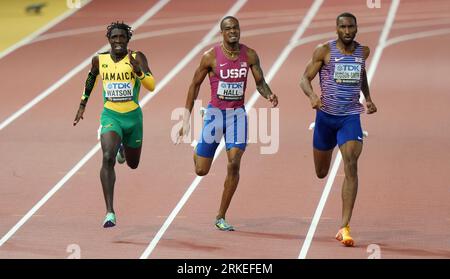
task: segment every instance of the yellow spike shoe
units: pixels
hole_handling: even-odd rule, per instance
[[[341,228],[336,235],[336,239],[341,242],[344,246],[349,247],[353,247],[355,244],[353,239],[350,235],[350,227],[348,226]]]

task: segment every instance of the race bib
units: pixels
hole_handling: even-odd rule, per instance
[[[105,97],[106,97],[108,101],[115,102],[120,102],[129,101],[133,99],[133,95],[132,84],[129,82],[113,82],[111,83],[107,83],[105,90]]]
[[[217,97],[221,100],[231,101],[242,100],[244,96],[244,82],[227,82],[219,81],[218,89],[217,93]]]
[[[359,64],[347,63],[337,63],[335,64],[334,73],[334,79],[336,83],[357,84],[359,83],[361,74],[361,65]]]

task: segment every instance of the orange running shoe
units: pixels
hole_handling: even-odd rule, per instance
[[[347,247],[351,247],[354,246],[354,242],[353,238],[350,235],[350,227],[348,226],[341,228],[338,232],[336,236],[336,239],[341,242],[341,243]]]

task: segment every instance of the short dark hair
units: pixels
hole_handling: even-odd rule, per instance
[[[237,20],[235,21],[239,23],[238,19],[232,16],[227,16],[223,18],[220,23],[220,28],[222,32],[223,30],[223,22],[228,19],[232,19]]]
[[[349,17],[354,19],[355,23],[355,25],[357,25],[357,21],[356,17],[352,14],[348,12],[345,12],[337,16],[336,21],[336,25],[340,24],[339,23],[339,19],[342,17]]]
[[[123,22],[116,21],[116,22],[111,23],[107,28],[107,30],[106,37],[109,39],[111,35],[112,30],[115,29],[121,29],[126,31],[127,35],[128,41],[130,40],[132,36],[132,32],[131,27]]]

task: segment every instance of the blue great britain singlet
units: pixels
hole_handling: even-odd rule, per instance
[[[328,64],[323,64],[319,72],[320,78],[320,83],[322,92],[321,97],[322,105],[321,110],[332,115],[343,116],[347,115],[360,114],[364,112],[364,106],[359,102],[362,80],[362,73],[365,68],[365,61],[363,51],[363,47],[355,41],[356,45],[354,52],[350,55],[342,54],[336,46],[336,40],[328,42],[330,50],[330,60]]]

